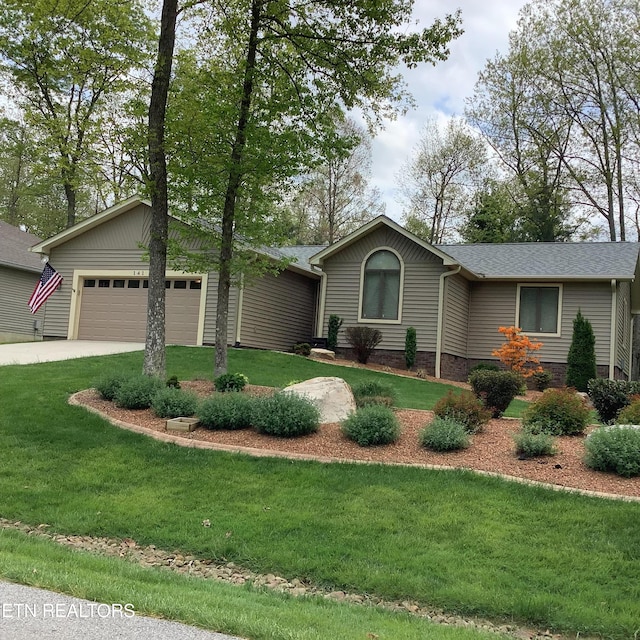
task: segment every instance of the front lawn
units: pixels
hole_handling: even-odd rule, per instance
[[[330,464],[254,458],[217,452],[183,449],[115,428],[100,418],[67,403],[68,394],[89,386],[105,368],[140,370],[143,354],[138,353],[62,362],[0,368],[0,516],[33,524],[48,523],[55,532],[134,539],[138,542],[212,558],[225,558],[260,572],[306,579],[332,588],[429,603],[454,612],[510,620],[568,632],[629,639],[640,626],[640,505],[584,497],[514,484],[461,471],[451,472],[355,464]],[[315,375],[340,375],[350,382],[379,373],[341,368],[288,355],[232,350],[229,369],[247,374],[253,384],[279,385]],[[168,373],[181,379],[211,377],[212,350],[182,347],[168,349]],[[399,405],[429,407],[448,387],[405,378],[398,380]]]

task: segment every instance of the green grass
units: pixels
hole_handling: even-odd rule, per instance
[[[215,581],[188,577],[164,570],[145,569],[124,560],[92,555],[67,548],[45,540],[31,538],[19,531],[0,531],[0,574],[11,581],[60,591],[74,596],[105,603],[132,604],[136,615],[149,615],[175,620],[202,628],[220,631],[258,640],[333,640],[337,638],[366,638],[368,633],[382,640],[495,640],[501,636],[464,629],[438,626],[412,616],[395,614],[374,608],[338,603],[317,597],[296,598],[266,590],[257,590],[249,586],[237,587]]]
[[[118,429],[82,409],[65,404],[69,393],[86,387],[106,368],[141,368],[141,353],[0,368],[0,516],[35,524],[48,523],[55,532],[133,538],[140,543],[188,552],[199,556],[229,559],[255,570],[311,580],[329,587],[376,594],[389,599],[412,599],[462,613],[509,620],[568,632],[629,639],[640,626],[640,505],[594,499],[510,483],[469,473],[367,465],[296,462],[179,448]],[[230,370],[245,373],[252,383],[276,385],[316,375],[336,375],[335,367],[291,356],[234,350],[230,354]],[[168,351],[167,373],[181,379],[211,377],[212,350],[174,347]],[[447,387],[403,378],[404,392],[398,391],[400,405],[446,392]],[[339,372],[348,381],[376,373],[345,368]],[[211,520],[211,528],[201,526],[204,519]]]

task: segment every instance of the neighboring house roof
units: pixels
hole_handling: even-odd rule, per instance
[[[586,242],[582,243],[524,243],[500,244],[438,245],[439,249],[452,257],[461,264],[481,278],[494,279],[585,280],[604,279],[633,280],[636,273],[640,248],[640,244],[633,242]]]
[[[29,251],[30,247],[41,240],[38,236],[25,232],[20,229],[0,220],[0,265],[37,273],[42,271],[43,266],[39,257]]]

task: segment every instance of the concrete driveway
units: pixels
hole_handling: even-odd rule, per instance
[[[27,364],[63,360],[84,357],[119,353],[144,350],[144,343],[73,340],[54,340],[0,345],[0,365]]]

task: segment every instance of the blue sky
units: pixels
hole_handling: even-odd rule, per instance
[[[441,0],[415,0],[414,17],[427,27],[435,17],[442,17],[459,7],[462,12],[464,34],[451,43],[449,60],[435,66],[425,65],[404,73],[407,84],[417,103],[416,108],[393,122],[387,122],[384,130],[378,133],[373,142],[372,155],[372,174],[371,185],[377,187],[382,193],[387,215],[401,223],[402,209],[397,192],[397,176],[420,136],[421,129],[425,121],[432,116],[443,122],[452,115],[463,115],[465,98],[472,95],[478,72],[483,68],[486,60],[492,58],[497,51],[506,52],[509,32],[516,27],[519,9],[527,3],[523,0],[460,0],[456,4]]]

